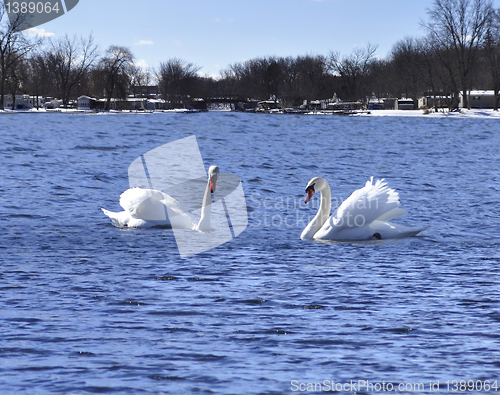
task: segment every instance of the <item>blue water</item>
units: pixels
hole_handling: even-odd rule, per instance
[[[20,114],[0,116],[0,219],[3,230],[0,240],[0,394],[85,394],[89,393],[146,394],[294,394],[292,383],[332,381],[342,383],[359,380],[397,383],[425,383],[440,380],[441,392],[447,392],[446,380],[500,380],[500,151],[500,123],[487,119],[304,116],[227,113],[118,115]],[[171,229],[119,229],[112,226],[99,207],[119,212],[118,197],[128,187],[127,168],[134,159],[155,147],[195,134],[206,166],[217,164],[222,171],[237,174],[242,181],[249,212],[249,227],[233,241],[186,259],[180,258]],[[410,214],[395,221],[414,226],[430,226],[420,236],[398,241],[324,243],[299,240],[301,231],[318,206],[317,199],[303,205],[304,188],[313,176],[322,176],[330,182],[333,199],[343,200],[372,176],[385,178],[400,194],[402,205]]]

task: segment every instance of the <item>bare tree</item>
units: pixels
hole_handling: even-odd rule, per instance
[[[494,93],[494,110],[498,111],[500,95],[500,9],[495,11],[491,24],[486,32],[483,46],[485,57],[489,66],[492,86]]]
[[[389,97],[394,95],[394,92],[400,92],[395,81],[394,74],[394,67],[393,62],[383,59],[375,59],[370,62],[370,67],[369,74],[366,80],[367,90],[378,98],[380,104],[380,100],[385,97]]]
[[[16,66],[26,55],[30,50],[41,43],[41,39],[31,41],[26,38],[21,31],[25,23],[26,14],[19,13],[16,18],[9,23],[8,18],[6,18],[6,11],[4,3],[0,3],[0,79],[0,109],[4,109],[4,101],[7,77],[13,74],[13,70]]]
[[[214,85],[215,91],[210,93],[215,96],[234,96],[238,95],[238,81],[235,75],[229,67],[220,71],[220,76]]]
[[[429,33],[430,39],[438,45],[441,53],[445,55],[441,59],[450,76],[454,74],[454,67],[458,76],[458,81],[454,82],[454,96],[457,98],[451,106],[458,109],[459,88],[463,91],[464,107],[468,106],[467,93],[470,89],[470,73],[477,61],[478,57],[479,44],[483,41],[492,17],[493,9],[491,0],[434,0],[434,8],[426,10],[431,22],[422,24]]]
[[[267,98],[273,98],[276,102],[281,95],[283,82],[283,66],[278,58],[273,57],[261,59],[263,60],[262,69],[262,88]]]
[[[399,41],[392,47],[391,56],[395,80],[396,96],[403,95],[408,98],[412,98],[415,103],[424,90],[422,82],[421,72],[423,63],[421,48],[417,40],[411,37],[407,37]]]
[[[308,56],[288,57],[277,57],[273,56],[256,58],[240,63],[235,63],[222,73],[223,78],[236,94],[241,97],[265,100],[272,98],[276,100],[281,99],[284,105],[299,105],[305,100],[309,101],[315,99],[329,97],[334,93],[329,87],[332,77],[328,72],[325,56],[319,56],[306,55]]]
[[[48,53],[48,62],[53,73],[58,93],[62,99],[64,104],[68,105],[70,99],[84,76],[92,67],[95,63],[99,55],[98,47],[94,44],[94,40],[91,34],[86,40],[82,37],[78,39],[75,34],[71,39],[67,34],[63,38],[51,42],[51,47]]]
[[[316,56],[307,55],[305,56],[298,56],[295,60],[293,66],[297,73],[299,90],[299,95],[302,101],[306,100],[310,105],[310,101],[324,98],[332,96],[334,92],[329,90],[327,86],[330,76],[328,73],[327,61],[325,57],[320,55]]]
[[[377,46],[375,45],[367,44],[367,48],[363,49],[356,48],[351,55],[342,57],[338,52],[330,52],[329,61],[330,69],[341,78],[343,85],[343,95],[346,100],[357,100],[365,97],[368,92],[365,91],[365,81],[370,69],[370,63],[373,59]]]
[[[165,62],[161,62],[157,75],[160,91],[164,99],[170,101],[173,106],[182,104],[187,97],[193,93],[194,85],[199,78],[197,73],[201,68],[176,57]]]
[[[133,65],[130,69],[130,73],[131,83],[132,87],[141,87],[148,86],[152,85],[155,79],[154,72],[149,68],[143,68],[137,65]],[[134,90],[134,94],[136,93]]]
[[[41,53],[33,53],[30,57],[27,62],[27,79],[26,83],[28,91],[35,96],[36,100],[36,105],[37,111],[39,108],[39,96],[46,95],[48,86],[50,82],[50,71],[47,62],[47,58]]]
[[[282,58],[283,68],[283,80],[282,84],[284,105],[287,107],[292,106],[296,106],[302,104],[304,99],[301,95],[302,90],[300,84],[300,71],[297,63],[297,58],[291,57]]]
[[[28,79],[28,68],[27,61],[25,58],[21,58],[9,69],[6,78],[6,85],[12,97],[12,111],[19,107],[16,106],[16,95],[19,93],[27,93],[27,87],[26,82]]]
[[[236,63],[228,67],[237,85],[237,93],[242,97],[258,99],[269,99],[269,93],[263,86],[263,76],[264,70],[262,58],[256,58],[240,63]]]
[[[112,46],[107,49],[105,57],[100,61],[99,66],[103,73],[104,77],[107,102],[106,109],[110,110],[111,99],[116,92],[118,92],[118,96],[122,98],[127,96],[128,91],[134,66],[134,58],[129,48],[118,46]]]

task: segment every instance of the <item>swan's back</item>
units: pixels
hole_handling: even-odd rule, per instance
[[[374,180],[372,176],[366,183],[364,187],[353,192],[338,208],[335,215],[331,217],[336,227],[343,228],[355,226],[357,227],[367,225],[377,220],[388,220],[407,213],[400,208],[400,202],[398,192],[388,186],[384,179]]]
[[[114,225],[120,227],[134,227],[173,226],[184,229],[192,229],[194,224],[189,215],[183,211],[178,201],[170,196],[160,191],[152,189],[131,188],[121,194],[119,203],[125,211],[117,213],[102,209],[105,215],[109,217]]]
[[[123,208],[124,210],[129,212],[131,216],[147,220],[166,220],[165,208],[163,202],[162,203],[164,193],[153,189],[131,188],[121,194],[119,203]]]

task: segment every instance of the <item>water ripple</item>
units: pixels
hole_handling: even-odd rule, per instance
[[[499,154],[500,135],[493,132],[495,119],[366,118],[281,116],[228,113],[199,114],[159,114],[149,117],[64,115],[28,117],[17,133],[0,135],[0,165],[4,172],[0,217],[6,225],[0,239],[2,335],[0,342],[0,386],[5,393],[156,393],[273,394],[290,393],[290,381],[310,382],[363,380],[397,382],[496,379],[500,359],[498,327],[500,320],[499,272],[500,252]],[[118,196],[128,187],[127,168],[134,159],[157,146],[196,133],[203,159],[241,177],[249,209],[249,226],[240,237],[202,254],[181,260],[171,229],[124,230],[113,228],[99,207],[119,211]],[[385,177],[400,194],[403,207],[410,213],[400,222],[431,226],[419,237],[396,241],[350,242],[307,242],[299,239],[308,217],[314,215],[320,202],[303,203],[305,185],[314,175],[328,178],[335,198],[345,198],[371,176]],[[12,118],[5,114],[0,120],[6,130]]]

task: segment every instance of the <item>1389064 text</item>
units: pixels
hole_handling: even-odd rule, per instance
[[[57,1],[53,3],[49,2],[6,2],[5,4],[8,15],[12,13],[17,14],[21,13],[24,14],[39,14],[46,13],[44,14],[54,13],[58,14],[60,10],[59,9],[59,2]]]

